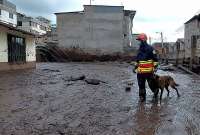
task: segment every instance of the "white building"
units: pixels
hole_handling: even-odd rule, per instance
[[[76,12],[68,12],[56,13],[57,19],[57,30],[59,46],[66,48],[79,48],[83,50],[88,53],[101,54],[105,54],[124,53],[131,44],[132,40],[132,27],[133,23],[132,22],[135,15],[136,11],[124,10],[124,6],[112,6],[90,5],[84,5],[84,11]]]
[[[22,30],[17,29],[17,28],[5,23],[0,22],[0,71],[9,70],[21,69],[28,68],[35,68],[36,64],[36,56],[35,43],[35,39],[33,34]]]
[[[15,27],[17,26],[17,19],[16,6],[8,1],[6,0],[0,0],[0,22],[1,22],[11,25]]]
[[[200,60],[200,14],[193,16],[190,20],[185,23],[185,42],[184,40],[185,44],[185,48],[186,52],[185,57],[187,58],[191,58],[191,60],[197,61],[198,64]]]
[[[43,35],[47,33],[48,30],[49,32],[51,27],[50,25],[50,21],[47,20],[47,19],[40,17],[36,18],[28,17],[26,15],[19,13],[17,13],[17,24],[18,28],[26,31],[29,32],[40,35]]]

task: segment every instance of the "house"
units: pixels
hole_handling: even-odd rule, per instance
[[[176,44],[176,64],[183,64],[183,62],[185,58],[185,45],[184,38],[181,38],[177,39],[175,46]]]
[[[160,58],[162,54],[162,43],[158,42],[156,42],[152,44],[153,47],[156,51],[159,57]]]
[[[28,68],[35,68],[36,64],[36,60],[35,41],[34,36],[32,33],[28,32],[18,29],[15,27],[6,23],[4,23],[0,22],[0,71],[9,70],[21,69]]]
[[[0,0],[0,22],[1,22],[11,25],[15,27],[17,26],[17,19],[16,6],[10,2],[6,0]]]
[[[50,31],[46,31],[48,32],[44,35],[37,36],[36,40],[36,44],[37,46],[44,45],[56,45],[57,46],[58,45],[58,41],[56,27],[52,26],[51,25],[51,30]]]
[[[57,17],[57,32],[59,47],[70,48],[79,48],[85,51],[85,52],[97,55],[106,54],[125,53],[126,48],[130,46],[132,41],[132,27],[133,23],[132,22],[136,12],[137,11],[125,10],[123,6],[113,6],[91,5],[84,5],[84,11],[74,12],[67,12],[55,13]]]
[[[23,30],[29,32],[39,35],[43,35],[47,33],[47,31],[50,31],[51,25],[50,26],[50,22],[49,20],[42,17],[33,18],[31,17],[26,16],[25,14],[17,13],[17,26],[18,28]]]
[[[184,40],[185,44],[185,55],[186,59],[190,59],[190,64],[195,63],[195,64],[199,64],[200,58],[200,14],[193,16],[192,18],[185,23],[185,42]]]
[[[163,42],[163,46],[161,42],[156,42],[152,44],[153,47],[156,51],[159,59],[165,60],[164,59],[168,61],[169,60],[174,62],[176,58],[176,47],[174,42]]]
[[[168,45],[170,45],[166,42],[164,42],[162,47],[162,43],[160,42],[156,42],[152,44],[152,46],[155,50],[157,54],[159,59],[165,59],[163,58],[167,56],[166,55],[169,51]]]

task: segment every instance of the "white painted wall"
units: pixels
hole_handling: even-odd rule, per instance
[[[26,61],[28,62],[32,62],[36,61],[36,52],[35,45],[35,41],[33,37],[27,37],[26,40]]]
[[[13,19],[9,18],[9,12],[5,11],[6,10],[1,10],[0,21],[5,23],[9,24],[9,23],[13,25],[14,27],[17,26],[17,15],[15,14],[13,14]]]
[[[5,32],[1,31],[0,32],[0,62],[8,62],[8,53],[7,38],[7,34]]]

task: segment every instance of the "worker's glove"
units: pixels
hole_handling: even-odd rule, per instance
[[[133,69],[133,73],[137,73],[137,70],[138,66],[135,66]]]
[[[129,64],[134,66],[135,64],[135,62],[132,62]]]
[[[158,70],[158,65],[154,66],[154,72],[155,74]]]
[[[154,68],[157,69],[158,69],[158,65],[155,65]]]
[[[132,69],[133,73],[136,73],[136,71],[133,67],[133,71]]]
[[[154,62],[154,70],[157,71],[158,69],[159,62],[158,64],[158,62]]]

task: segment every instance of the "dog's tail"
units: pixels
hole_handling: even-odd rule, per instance
[[[175,82],[173,78],[171,78],[170,83],[171,86],[181,86]]]
[[[181,86],[175,82],[175,84],[174,82],[175,86]]]

